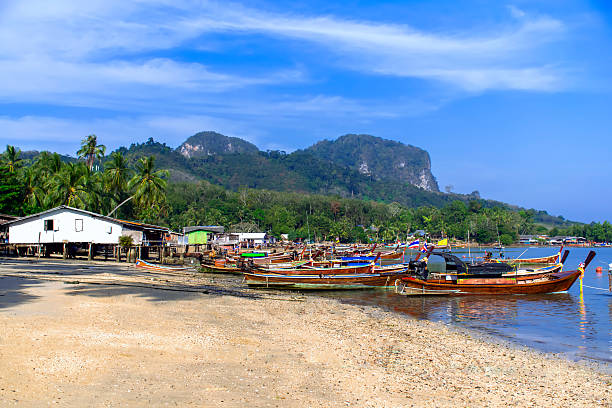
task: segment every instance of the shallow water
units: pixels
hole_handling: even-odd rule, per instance
[[[536,295],[477,295],[446,297],[412,297],[400,296],[391,291],[336,292],[322,295],[337,297],[348,303],[383,307],[416,318],[443,322],[478,331],[547,352],[560,353],[573,360],[586,359],[612,363],[612,296],[608,290],[607,265],[612,262],[612,248],[595,249],[597,255],[586,270],[582,290],[578,280],[567,293]],[[570,248],[570,254],[565,264],[567,270],[574,270],[591,249],[585,248]],[[552,255],[557,248],[529,248],[522,258]],[[526,248],[513,248],[505,250],[506,258],[518,257]],[[603,274],[596,274],[597,265],[603,268]],[[467,253],[453,251],[460,258]],[[599,287],[607,290],[598,290],[590,287]]]

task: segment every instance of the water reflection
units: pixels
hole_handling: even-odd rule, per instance
[[[547,352],[563,352],[574,358],[586,357],[601,360],[610,361],[610,356],[604,345],[598,343],[596,327],[593,323],[593,316],[587,308],[583,291],[577,296],[567,293],[559,293],[539,295],[500,295],[433,297],[399,296],[392,292],[370,291],[327,294],[350,304],[377,306],[415,318],[437,321],[478,330],[485,333],[527,345],[535,345]]]
[[[596,266],[609,264],[612,260],[612,248],[598,248],[595,260],[587,269],[583,277],[566,293],[536,295],[425,297],[399,296],[392,292],[378,291],[331,293],[323,296],[332,296],[348,303],[383,307],[413,318],[432,320],[476,330],[520,344],[532,346],[547,352],[563,353],[571,359],[588,358],[612,363],[612,296],[608,291],[595,289],[608,287],[607,275],[597,274],[595,270]],[[559,248],[512,248],[505,251],[506,258],[547,256],[556,252]],[[567,270],[574,269],[586,258],[589,248],[570,248],[571,252],[565,264]],[[481,252],[471,251],[472,257],[482,256]],[[468,255],[467,250],[458,256]],[[407,252],[407,258],[414,255]]]

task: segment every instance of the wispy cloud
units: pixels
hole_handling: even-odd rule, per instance
[[[143,56],[177,47],[194,48],[206,46],[207,34],[224,32],[238,36],[259,33],[273,37],[316,44],[345,68],[372,74],[419,78],[443,82],[474,91],[493,89],[554,90],[563,85],[563,71],[552,62],[538,57],[541,45],[560,39],[564,32],[564,23],[546,16],[532,17],[512,6],[509,13],[515,17],[494,30],[445,33],[420,31],[406,24],[385,24],[369,21],[359,21],[333,16],[313,16],[267,12],[234,4],[187,0],[155,1],[92,0],[87,2],[30,0],[26,1],[8,1],[0,17],[0,76],[10,79],[0,91],[0,97],[31,98],[61,93],[84,98],[87,93],[104,95],[114,93],[125,96],[144,87],[154,90],[160,87],[197,92],[216,92],[257,85],[269,85],[304,80],[304,74],[293,68],[274,70],[257,77],[216,71],[199,62]]]
[[[199,28],[203,31],[222,31],[236,34],[254,32],[315,43],[329,53],[341,57],[345,68],[378,74],[439,80],[471,90],[504,89],[537,90],[557,90],[563,83],[563,71],[540,54],[542,47],[551,42],[560,40],[567,30],[561,21],[545,16],[530,17],[515,7],[510,9],[513,19],[494,30],[446,33],[425,32],[406,25],[358,21],[328,16],[315,17],[274,14],[238,7],[215,9],[215,16],[195,17],[182,23],[193,31]]]

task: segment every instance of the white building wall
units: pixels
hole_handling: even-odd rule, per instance
[[[122,234],[122,225],[111,221],[98,218],[80,212],[67,209],[60,209],[13,224],[9,226],[9,243],[14,244],[60,243],[65,241],[72,242],[90,242],[102,244],[117,244],[119,238]],[[44,231],[45,220],[54,220],[54,231]],[[82,220],[82,231],[78,231],[81,222],[75,220]]]
[[[241,242],[246,242],[247,240],[251,240],[256,244],[260,244],[264,243],[265,237],[265,233],[238,233],[240,243]]]

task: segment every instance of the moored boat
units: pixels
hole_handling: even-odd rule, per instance
[[[322,273],[314,274],[286,274],[261,272],[244,272],[245,282],[250,286],[268,287],[298,289],[323,290],[347,290],[377,288],[389,288],[394,287],[396,280],[409,275],[406,270],[402,271],[375,273],[339,274],[326,274]]]
[[[410,276],[402,278],[396,285],[397,290],[401,291],[407,289],[412,290],[447,291],[451,294],[461,295],[468,294],[541,294],[567,291],[580,276],[595,256],[595,252],[591,251],[583,264],[579,265],[578,270],[563,272],[553,272],[534,279],[517,279],[512,276],[505,276],[501,273],[496,276],[490,275],[472,276],[457,274],[449,275],[443,279],[431,279],[427,276]]]
[[[135,265],[136,267],[151,271],[167,272],[192,270],[192,267],[173,267],[161,265],[150,263],[140,259],[137,259]]]
[[[560,262],[561,256],[563,250],[563,246],[561,246],[557,254],[552,255],[544,257],[530,258],[517,258],[513,259],[495,258],[490,259],[490,261],[497,262],[501,262],[511,264],[551,264]]]

